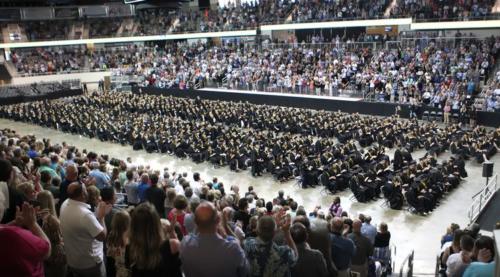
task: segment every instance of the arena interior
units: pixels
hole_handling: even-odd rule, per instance
[[[441,276],[488,277],[499,276],[500,201],[498,180],[500,155],[500,39],[500,0],[108,0],[0,0],[0,276],[79,276],[294,277]]]

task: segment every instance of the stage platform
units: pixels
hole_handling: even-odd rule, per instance
[[[230,93],[249,94],[261,95],[266,96],[281,96],[301,98],[306,98],[319,99],[330,100],[351,101],[355,102],[364,100],[363,98],[344,96],[339,96],[317,95],[311,95],[303,94],[287,93],[271,92],[257,91],[239,90],[220,88],[203,88],[199,91],[207,91],[212,92],[214,91]]]

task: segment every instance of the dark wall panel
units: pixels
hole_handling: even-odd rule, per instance
[[[320,99],[316,98],[269,95],[246,93],[236,93],[216,91],[185,90],[171,89],[163,89],[151,87],[139,87],[135,86],[132,93],[142,93],[158,95],[169,95],[177,97],[181,97],[194,98],[199,97],[203,99],[230,101],[247,101],[251,103],[284,106],[313,109],[318,110],[339,111],[350,113],[356,113],[381,116],[390,116],[394,114],[397,104],[387,103],[381,103],[358,101],[346,101],[335,99]],[[478,112],[478,124],[494,127],[500,127],[500,113],[486,112]],[[401,115],[404,117],[409,117],[409,105],[401,105],[402,109]],[[426,108],[419,111],[420,115],[426,110],[438,112],[438,108]]]

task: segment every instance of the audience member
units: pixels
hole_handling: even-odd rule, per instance
[[[344,223],[342,219],[338,217],[334,217],[331,222],[331,228],[330,226],[332,232],[331,236],[332,250],[331,249],[332,260],[338,270],[337,273],[339,277],[346,277],[350,276],[350,272],[352,260],[356,252],[356,247],[354,243],[351,239],[344,237]]]
[[[125,254],[125,264],[131,272],[131,276],[174,276],[178,277],[182,276],[181,267],[181,262],[179,256],[179,252],[180,244],[175,233],[174,228],[168,221],[162,224],[160,217],[153,205],[146,203],[142,203],[133,210],[131,217],[129,243],[127,246]]]
[[[250,276],[290,276],[291,270],[296,263],[298,258],[298,251],[290,233],[291,221],[290,217],[283,212],[279,212],[276,219],[270,216],[263,216],[259,219],[257,228],[258,238],[247,238],[243,243],[246,255],[250,265]],[[287,245],[279,246],[273,240],[279,228],[283,232],[284,238]]]
[[[68,269],[71,273],[80,276],[106,276],[103,249],[103,242],[106,237],[106,226],[103,221],[106,215],[110,210],[112,206],[99,201],[95,216],[90,210],[90,206],[86,204],[88,196],[87,189],[84,184],[74,182],[69,185],[67,189],[68,199],[62,204],[60,214],[61,228],[65,251],[67,259]]]
[[[186,235],[181,244],[181,258],[183,271],[186,277],[204,277],[219,276],[223,277],[236,276],[247,276],[249,265],[245,257],[245,253],[236,240],[222,237],[219,233],[218,226],[220,223],[220,218],[215,207],[211,203],[203,202],[196,208],[195,215],[195,220],[198,233]]]
[[[106,242],[106,271],[108,276],[125,277],[130,275],[125,263],[125,256],[126,248],[129,242],[130,224],[131,219],[127,211],[122,210],[118,212],[113,216],[109,233]]]
[[[311,249],[306,241],[307,241],[308,237],[308,231],[306,227],[301,223],[298,222],[293,224],[290,231],[293,239],[296,245],[298,252],[298,259],[295,265],[292,269],[291,274],[292,277],[308,276],[323,277],[328,276],[328,273],[325,259],[322,254],[319,250]]]
[[[0,225],[0,243],[2,246],[2,251],[0,251],[0,272],[6,276],[35,276],[40,277],[44,276],[44,261],[51,256],[51,244],[49,239],[36,221],[36,212],[34,207],[25,202],[21,209],[17,206],[16,218],[12,225]],[[6,198],[1,191],[0,194],[0,216],[4,214],[6,209],[3,205],[2,201]]]
[[[150,187],[146,189],[145,194],[145,200],[151,203],[155,207],[158,214],[163,218],[166,216],[165,213],[165,208],[164,203],[165,205],[166,194],[163,188],[160,188],[158,182],[158,175],[154,174],[150,176]]]
[[[370,258],[373,254],[373,245],[369,238],[368,238],[361,234],[362,222],[358,219],[354,219],[352,226],[352,233],[348,234],[348,238],[354,242],[355,246],[355,253],[352,259],[351,272],[358,272],[361,277],[365,277],[368,276],[368,263]]]

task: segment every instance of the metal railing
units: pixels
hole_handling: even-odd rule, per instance
[[[495,251],[495,271],[494,276],[500,276],[500,230],[494,230],[493,233],[494,231],[495,246],[496,244]]]
[[[347,97],[364,98],[365,90],[357,90],[355,84],[349,84],[345,87],[335,86],[324,84],[319,87],[315,86],[311,88],[310,81],[305,84],[298,84],[291,86],[283,84],[265,84],[262,82],[250,82],[230,80],[225,76],[220,83],[213,80],[206,80],[205,88],[222,88],[235,90],[239,90],[260,92],[283,93],[303,95],[328,96],[332,97],[337,96]]]
[[[477,194],[473,196],[473,201],[470,207],[468,212],[468,216],[470,223],[474,222],[478,217],[483,209],[488,203],[495,194],[498,189],[500,189],[500,186],[498,186],[498,175],[491,178],[485,188]]]
[[[414,250],[412,250],[410,254],[409,253],[403,261],[399,272],[399,277],[412,277],[413,275],[413,266],[414,254]]]

